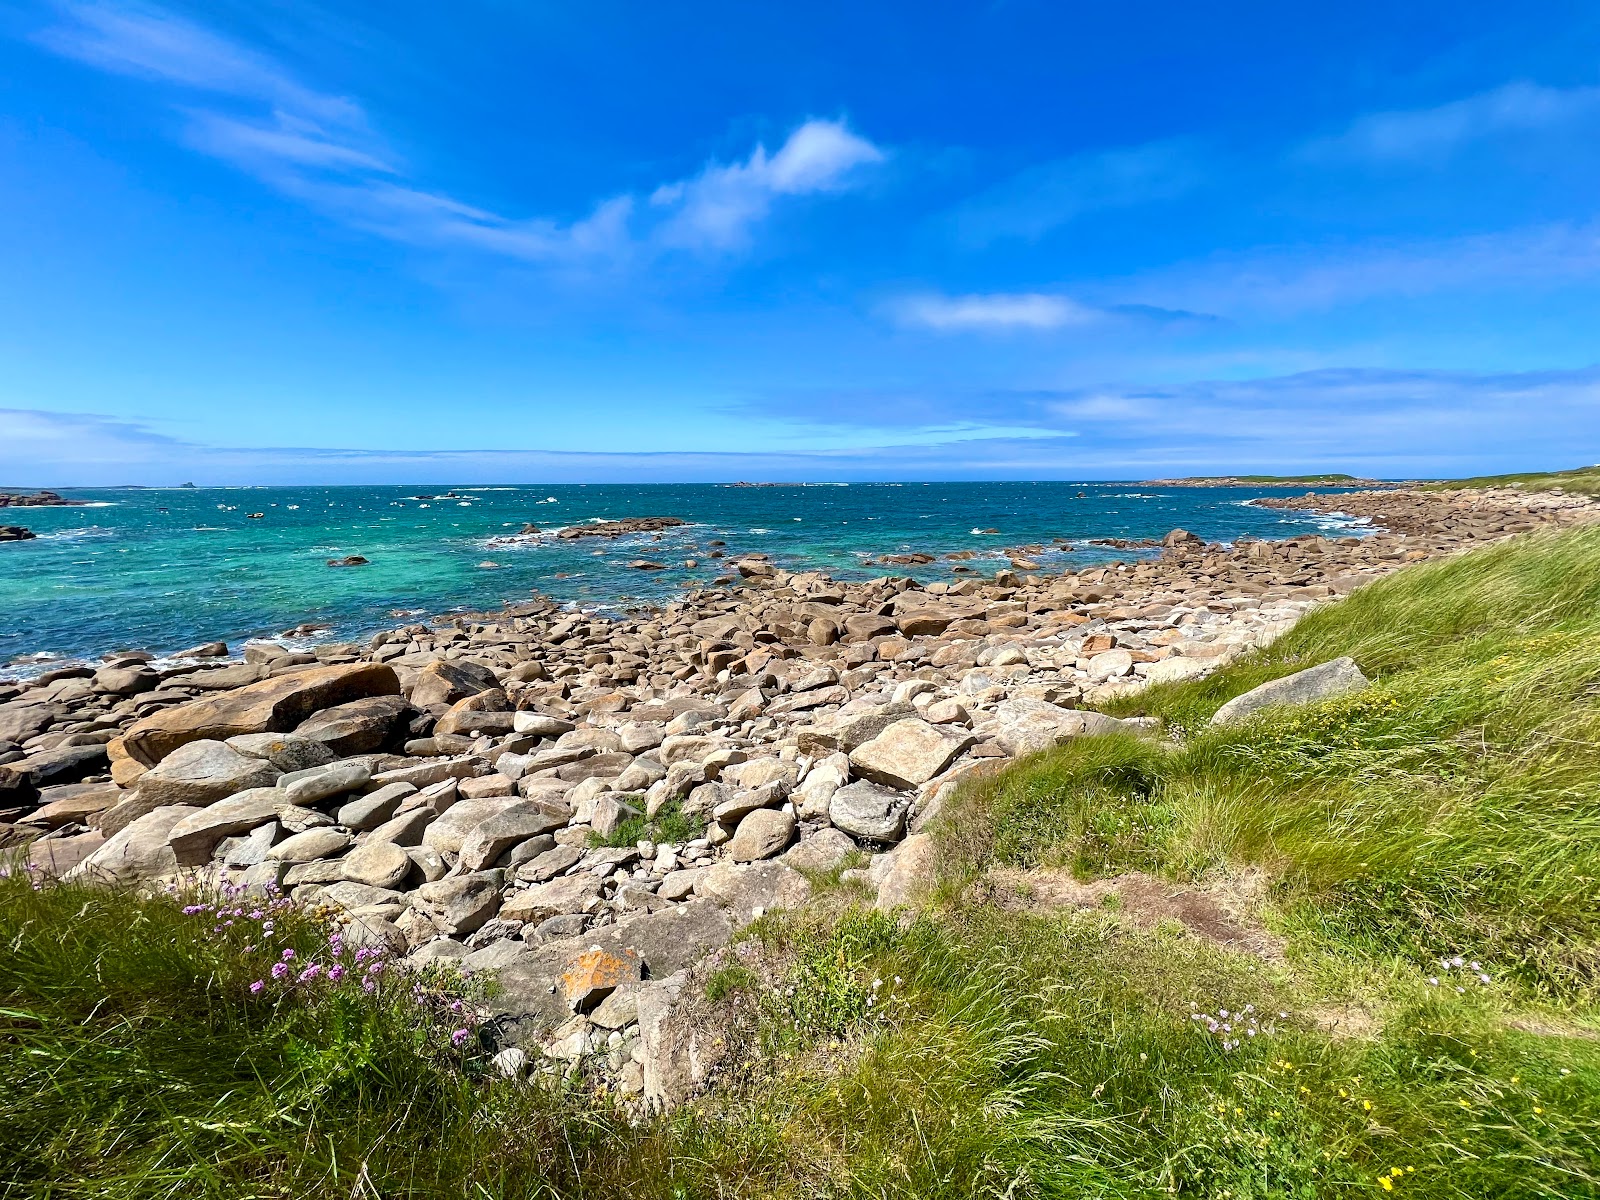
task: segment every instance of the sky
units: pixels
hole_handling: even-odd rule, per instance
[[[617,3],[211,0],[203,4],[0,0],[0,485],[913,479],[1116,479],[1203,473],[1340,471],[1393,478],[1556,468],[1600,461],[1600,6],[1582,2],[1194,3]]]

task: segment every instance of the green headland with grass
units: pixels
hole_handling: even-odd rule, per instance
[[[719,970],[705,990],[751,1033],[744,1067],[702,1100],[634,1125],[582,1082],[516,1083],[498,1078],[460,980],[375,970],[328,943],[324,915],[44,883],[12,871],[0,890],[0,1197],[804,1197],[1303,1198],[1384,1196],[1566,1200],[1600,1193],[1600,528],[1523,538],[1398,572],[1308,617],[1275,644],[1206,678],[1126,696],[1111,711],[1160,719],[1157,736],[1081,738],[966,786],[934,825],[940,883],[921,915],[876,913],[850,885],[822,879],[812,905],[751,926],[763,968]],[[1207,723],[1220,704],[1260,683],[1347,654],[1374,682],[1353,694],[1219,728]],[[1245,938],[1222,937],[1181,919],[1134,920],[1132,880],[1149,896],[1201,895]],[[1072,886],[1099,896],[1093,906],[1052,902]]]
[[[1470,488],[1505,487],[1519,487],[1531,492],[1559,489],[1569,492],[1591,495],[1600,494],[1600,465],[1562,471],[1496,475],[1438,482],[1426,485],[1426,490],[1454,490]]]

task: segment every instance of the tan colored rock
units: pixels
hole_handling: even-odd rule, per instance
[[[904,718],[890,725],[875,737],[857,747],[850,755],[850,762],[858,775],[885,786],[904,789],[917,787],[944,771],[959,754],[973,744],[974,738],[967,731],[947,726],[935,726],[918,718]]]
[[[273,785],[281,773],[265,760],[244,756],[220,741],[196,740],[180,746],[139,779],[137,789],[139,795],[160,805],[183,804],[202,807],[241,791]]]
[[[381,664],[360,662],[292,671],[240,688],[158,712],[134,724],[121,739],[130,757],[147,766],[153,766],[182,745],[199,740],[221,741],[242,734],[291,731],[315,711],[363,697],[399,693],[399,681],[391,667]]]
[[[759,809],[744,816],[727,846],[730,856],[739,863],[771,858],[782,852],[793,841],[797,822],[792,814],[775,809]]]

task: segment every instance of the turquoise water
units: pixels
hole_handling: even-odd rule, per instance
[[[909,572],[925,579],[948,577],[952,562],[912,569],[864,566],[863,557],[899,552],[976,550],[995,557],[966,564],[989,572],[1004,565],[999,549],[1066,538],[1079,544],[1038,557],[1052,570],[1120,555],[1080,543],[1092,537],[1156,538],[1179,525],[1212,540],[1286,536],[1338,526],[1338,518],[1246,507],[1241,502],[1274,489],[1160,489],[1128,484],[958,483],[742,488],[715,485],[462,487],[457,498],[437,498],[448,486],[65,490],[93,507],[10,509],[0,515],[41,535],[34,541],[0,544],[0,667],[47,654],[53,661],[135,647],[166,654],[202,641],[274,635],[303,622],[327,623],[333,636],[354,637],[423,613],[492,607],[536,593],[605,607],[664,599],[693,579],[707,584],[725,565],[705,557],[712,539],[724,539],[729,553],[765,552],[782,565],[820,568],[842,578]],[[659,537],[496,544],[531,521],[543,529],[626,516],[676,516],[694,523]],[[354,553],[372,560],[365,567],[329,568],[325,561]],[[669,563],[672,570],[642,573],[625,564],[641,557]],[[699,558],[698,571],[681,568],[688,557]]]

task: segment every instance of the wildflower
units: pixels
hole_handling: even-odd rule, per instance
[[[1393,1191],[1393,1184],[1391,1178],[1387,1175],[1379,1177],[1379,1183],[1385,1191]]]
[[[258,994],[265,988],[265,982],[261,980],[257,980],[250,985],[249,990],[252,994]]]
[[[288,975],[289,971],[287,964],[280,962],[273,965],[271,969],[271,976],[275,979],[283,979]]]
[[[459,1048],[467,1041],[470,1036],[469,1030],[465,1028],[460,1028],[452,1032],[450,1039],[453,1047]]]
[[[328,977],[331,982],[337,982],[341,980],[345,973],[345,968],[339,964],[335,964],[328,969]]]
[[[285,948],[282,952],[281,956],[284,962],[292,961],[296,955],[292,948]]]
[[[296,981],[300,983],[305,983],[309,982],[315,978],[321,973],[322,969],[320,965],[313,963],[300,973]]]

